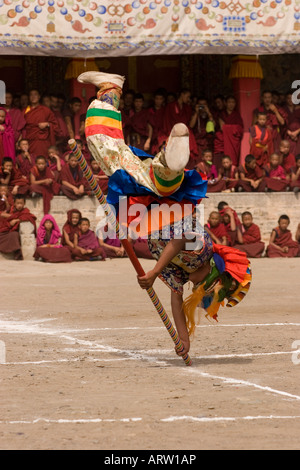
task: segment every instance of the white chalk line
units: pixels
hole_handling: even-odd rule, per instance
[[[75,358],[65,358],[49,360],[32,361],[28,361],[6,362],[0,365],[40,365],[47,364],[79,362],[85,361],[90,362],[117,362],[131,360],[136,360],[136,357],[113,358],[104,358],[79,357]],[[270,356],[291,355],[300,353],[300,349],[296,350],[290,351],[278,351],[266,353],[251,353],[239,354],[217,355],[211,355],[193,356],[193,360],[197,359],[200,360],[223,359],[246,358],[259,357]],[[168,354],[172,354],[174,359],[174,350],[139,350],[139,354]],[[90,352],[97,352],[97,348],[82,349],[74,349],[76,348],[67,350],[71,353],[87,351]]]
[[[298,395],[291,394],[287,392],[275,389],[267,386],[263,386],[252,382],[241,379],[238,379],[210,374],[206,372],[203,372],[197,369],[192,370],[192,368],[186,368],[186,371],[202,377],[217,380],[219,380],[225,384],[234,385],[238,385],[250,387],[261,390],[262,391],[269,392],[273,394],[278,395],[295,400],[300,400],[300,396]]]
[[[12,425],[19,424],[17,425],[24,424],[37,424],[41,423],[54,424],[77,424],[82,423],[80,424],[103,423],[101,422],[107,423],[111,423],[115,422],[120,423],[130,423],[130,422],[134,423],[142,420],[142,418],[139,417],[135,418],[127,418],[113,419],[105,418],[107,419],[101,418],[97,418],[83,419],[79,418],[75,419],[59,419],[37,418],[33,420],[22,420],[4,421],[0,421],[0,425],[3,424],[14,424]]]
[[[34,328],[34,324],[30,324],[30,327],[25,328],[25,332],[28,332],[36,334],[43,334],[58,337],[74,344],[82,345],[91,348],[95,348],[95,346],[100,350],[107,353],[113,353],[127,356],[127,357],[142,361],[153,362],[158,365],[168,366],[167,362],[160,360],[156,357],[150,357],[139,352],[135,352],[131,350],[124,350],[117,348],[96,343],[92,341],[82,340],[63,334],[62,335],[60,330],[55,329],[53,330],[41,328],[40,326]],[[192,367],[188,367],[184,366],[183,370],[187,371],[196,375],[199,375],[204,378],[211,378],[220,380],[226,384],[237,385],[242,385],[255,388],[292,399],[300,400],[300,396],[287,393],[283,391],[274,389],[270,387],[258,385],[252,382],[228,377],[223,377],[209,374],[196,369]],[[24,335],[24,328],[23,330],[17,322],[17,328],[18,332],[22,331]],[[12,322],[15,326],[16,322]]]
[[[144,421],[144,419],[140,417],[132,417],[130,418],[121,418],[117,419],[103,418],[82,418],[68,419],[62,418],[58,419],[46,418],[38,418],[31,420],[4,420],[0,421],[0,425],[32,425],[44,423],[45,424],[88,424],[111,423],[138,423]],[[160,422],[167,423],[179,421],[189,421],[201,423],[231,422],[244,421],[267,420],[295,420],[300,419],[300,416],[290,416],[270,415],[262,416],[264,415],[253,416],[231,417],[211,417],[199,416],[201,417],[184,415],[182,416],[171,416],[167,418],[163,418],[159,419]]]
[[[271,415],[267,416],[260,415],[256,416],[232,417],[205,417],[183,416],[172,416],[168,418],[161,419],[162,422],[188,421],[204,423],[211,423],[229,421],[240,421],[263,420],[271,420],[275,419],[281,420],[285,420],[289,419],[293,420],[300,419],[300,416],[283,416]]]

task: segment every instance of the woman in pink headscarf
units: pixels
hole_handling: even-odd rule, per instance
[[[42,218],[41,222],[37,231],[37,239],[36,241],[37,245],[36,250],[34,256],[36,260],[42,259],[42,261],[55,263],[62,262],[71,262],[71,255],[69,250],[61,244],[61,239],[62,235],[58,226],[54,218],[49,213]]]
[[[12,125],[10,116],[6,109],[0,106],[0,166],[4,157],[8,157],[12,158],[14,164],[16,160],[15,148],[14,131]]]

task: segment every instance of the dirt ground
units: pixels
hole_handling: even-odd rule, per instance
[[[135,272],[127,259],[102,262],[86,262],[58,265],[29,262],[1,261],[0,354],[0,448],[7,450],[26,449],[99,450],[299,449],[300,428],[300,351],[300,320],[299,293],[300,259],[284,260],[262,259],[253,261],[253,282],[249,294],[240,305],[232,309],[221,309],[218,324],[202,319],[191,346],[192,367],[188,367],[175,355],[172,341],[146,292],[137,287]],[[158,280],[154,287],[166,309],[170,314],[170,297],[168,288]],[[146,271],[152,267],[153,260],[141,260]]]

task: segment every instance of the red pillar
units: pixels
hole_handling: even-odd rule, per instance
[[[259,106],[261,93],[261,80],[263,77],[263,72],[257,56],[243,56],[241,55],[234,58],[232,62],[229,78],[232,79],[233,90],[238,104],[238,108],[244,122],[244,134],[241,145],[241,152],[240,163],[243,164],[245,157],[249,152],[249,129],[252,124],[253,110]]]

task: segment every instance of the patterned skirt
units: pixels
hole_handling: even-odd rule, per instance
[[[210,260],[213,254],[213,244],[211,238],[203,228],[202,231],[192,232],[195,236],[197,245],[196,249],[190,250],[181,250],[169,265],[164,268],[159,277],[170,289],[179,294],[183,294],[183,287],[189,280],[189,274],[196,271],[208,261]],[[148,237],[148,245],[154,259],[158,260],[170,239],[180,237],[178,230],[182,228],[182,221],[171,226],[170,227],[170,237],[165,237],[162,230],[159,233],[159,237],[156,239]]]

